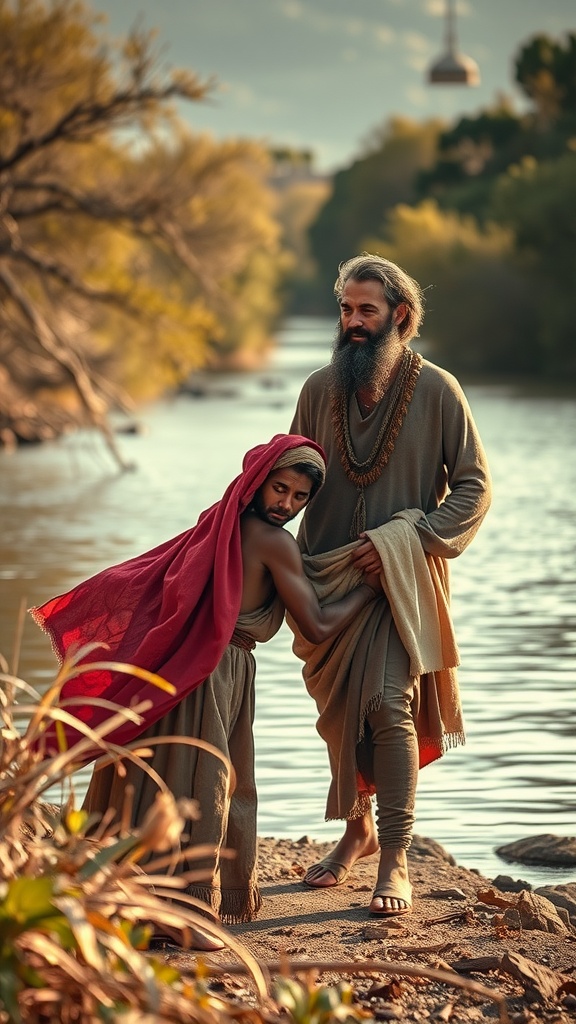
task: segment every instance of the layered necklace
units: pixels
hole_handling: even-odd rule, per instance
[[[358,497],[350,529],[350,539],[355,540],[366,527],[366,511],[364,490],[379,478],[394,449],[395,443],[405,417],[423,361],[420,354],[407,347],[390,389],[388,401],[375,441],[367,458],[360,461],[355,452],[350,431],[348,412],[348,396],[333,376],[330,396],[333,427],[341,462],[347,477],[358,489]]]

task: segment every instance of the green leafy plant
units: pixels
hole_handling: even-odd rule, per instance
[[[273,986],[273,994],[276,1001],[286,1012],[292,1024],[332,1024],[332,1022],[354,1022],[367,1020],[371,1016],[353,1005],[353,988],[346,982],[340,982],[334,986],[317,985],[311,973],[307,982],[301,982],[289,977],[281,977]]]

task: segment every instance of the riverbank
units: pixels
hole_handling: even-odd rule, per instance
[[[308,866],[329,852],[332,844],[303,838],[299,840],[264,838],[259,843],[260,878],[263,906],[256,920],[227,929],[262,963],[273,965],[285,960],[292,975],[302,970],[302,963],[319,965],[318,981],[329,985],[343,978],[352,982],[357,1002],[376,1019],[415,1021],[427,1019],[470,1021],[499,1016],[498,1000],[482,990],[503,994],[510,1018],[516,1024],[544,1021],[560,1024],[576,1019],[576,920],[536,894],[503,892],[478,873],[456,864],[450,854],[434,841],[416,837],[408,856],[414,891],[414,913],[397,919],[369,918],[367,911],[376,875],[377,855],[359,861],[341,886],[325,890],[310,889],[300,881]],[[231,968],[237,962],[227,949],[202,958],[223,975],[211,983],[238,1002],[251,1004],[251,986],[246,977]],[[180,969],[191,970],[197,963],[197,955],[169,948],[161,954]],[[425,976],[426,971],[452,972],[454,983]],[[475,992],[458,987],[458,978],[483,987]],[[567,868],[565,881],[572,884],[576,898],[575,870]],[[383,962],[394,964],[396,969],[377,968]]]

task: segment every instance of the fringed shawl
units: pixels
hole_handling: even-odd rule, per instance
[[[441,756],[447,748],[464,742],[464,730],[456,671],[459,657],[450,616],[448,572],[444,560],[425,554],[414,524],[424,515],[419,509],[397,513],[387,524],[366,532],[382,559],[382,584],[398,634],[410,660],[410,673],[416,682],[413,709],[422,766]],[[369,788],[358,776],[355,747],[363,739],[366,715],[380,704],[379,672],[369,672],[370,658],[386,657],[381,635],[382,615],[386,613],[381,600],[370,603],[340,635],[315,646],[304,640],[292,618],[287,618],[295,637],[293,650],[305,663],[302,676],[319,709],[318,730],[328,745],[333,781],[326,817],[353,818],[365,812]],[[303,556],[306,571],[322,603],[338,600],[362,580],[350,557],[357,542],[323,554]]]

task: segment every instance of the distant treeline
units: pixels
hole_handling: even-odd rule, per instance
[[[291,300],[293,310],[332,313],[335,309],[332,289],[338,261],[365,250],[378,252],[404,266],[426,288],[427,312],[423,333],[438,361],[460,373],[535,377],[576,382],[576,33],[557,41],[540,34],[522,46],[515,60],[515,79],[529,101],[529,112],[519,115],[503,97],[490,108],[449,126],[433,120],[421,124],[396,117],[386,124],[352,166],[336,174],[330,194],[309,227],[309,253],[314,271],[296,280]]]

